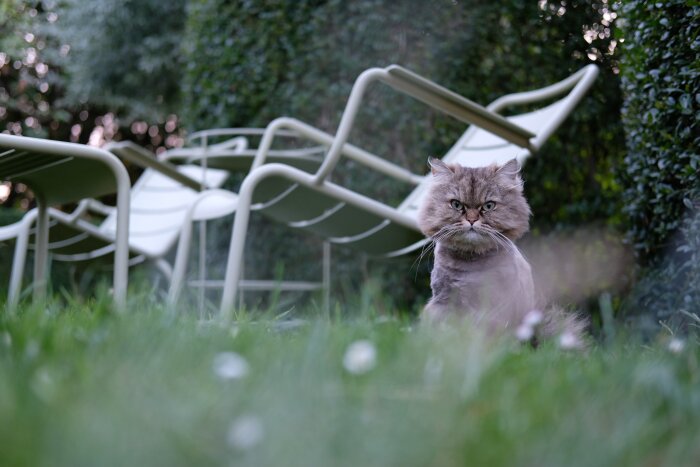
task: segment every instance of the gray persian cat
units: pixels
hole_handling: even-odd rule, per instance
[[[515,159],[501,165],[473,168],[446,164],[438,159],[430,159],[433,178],[428,194],[420,210],[418,221],[422,232],[433,240],[435,245],[435,259],[431,277],[432,298],[424,309],[424,318],[432,321],[441,320],[448,316],[468,316],[485,325],[491,331],[514,330],[523,323],[529,313],[536,307],[533,280],[530,266],[513,242],[528,231],[531,211],[523,195],[523,183],[519,175],[520,167]],[[580,340],[584,324],[556,309],[550,309],[545,313],[541,327],[543,335],[568,332]]]

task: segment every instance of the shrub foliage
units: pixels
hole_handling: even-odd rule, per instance
[[[700,207],[700,124],[700,6],[695,2],[672,0],[653,2],[627,0],[623,11],[627,24],[625,34],[626,44],[623,62],[623,89],[626,97],[622,111],[628,151],[624,163],[623,177],[626,224],[629,238],[639,256],[642,265],[652,268],[641,282],[633,302],[646,310],[654,310],[659,318],[666,318],[681,309],[698,311],[700,307],[700,221],[698,214]]]
[[[178,94],[181,62],[180,46],[184,24],[185,0],[160,1],[104,0],[85,2],[73,0],[64,0],[55,8],[56,20],[47,31],[62,43],[70,46],[70,54],[64,54],[55,59],[72,78],[66,81],[66,99],[72,103],[89,103],[103,105],[126,116],[137,117],[163,118],[164,111],[172,110]]]

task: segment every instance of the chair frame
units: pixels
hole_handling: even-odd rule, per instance
[[[96,196],[116,192],[116,225],[113,281],[113,297],[117,310],[125,310],[128,282],[128,243],[130,188],[129,176],[124,166],[117,157],[105,150],[78,144],[3,134],[0,135],[0,178],[7,180],[26,183],[34,190],[37,202],[36,217],[27,222],[36,220],[37,228],[33,289],[33,297],[35,301],[45,298],[47,281],[49,228],[49,204],[60,202],[78,201],[88,196]],[[62,175],[72,174],[76,170],[83,170],[87,168],[106,168],[109,174],[100,179],[99,187],[68,187],[61,185]],[[33,167],[16,172],[15,169],[18,158],[33,158]],[[15,296],[8,296],[8,305],[11,310],[19,297]],[[23,245],[26,251],[28,239],[28,234]],[[59,180],[58,182],[47,182],[46,179]],[[28,227],[23,223],[21,228]]]
[[[267,133],[267,128],[215,128],[194,132],[187,137],[189,144],[185,147],[167,151],[161,155],[162,159],[176,163],[190,163],[199,164],[204,168],[214,168],[228,170],[234,172],[244,170],[249,171],[256,160],[259,149],[249,149],[248,137],[262,137]],[[192,240],[194,222],[205,220],[197,217],[196,207],[198,203],[207,200],[205,195],[193,207],[188,216],[181,234],[167,298],[167,306],[172,309],[176,307],[185,284],[200,288],[199,301],[200,314],[204,306],[203,289],[208,288],[223,288],[226,280],[212,280],[206,278],[203,260],[205,253],[204,238],[206,238],[206,227],[204,221],[199,224],[200,250],[199,278],[195,280],[186,280],[187,257],[186,253]],[[327,241],[322,245],[321,276],[320,281],[290,281],[243,279],[239,280],[240,302],[244,291],[289,291],[304,292],[322,290],[322,309],[328,312],[330,304],[330,279],[331,247]],[[319,166],[328,146],[311,139],[319,144],[313,146],[291,149],[266,149],[265,154],[267,158],[289,165],[304,163],[310,166]],[[280,129],[274,135],[278,137],[299,139],[304,136],[297,131]],[[212,139],[226,137],[225,141],[212,144]]]
[[[204,181],[196,180],[179,171],[177,167],[154,157],[150,152],[132,142],[111,142],[103,149],[111,157],[129,161],[133,164],[145,169],[150,169],[180,185],[199,193],[185,213],[185,219],[189,220],[194,214],[202,220],[231,214],[231,193],[224,190],[210,188]],[[85,220],[85,214],[94,213],[105,218],[116,213],[116,220],[118,225],[120,214],[117,207],[107,206],[92,198],[85,198],[80,201],[76,209],[69,213],[51,208],[47,210],[47,222],[61,224],[81,232],[69,239],[51,243],[47,240],[45,254],[38,250],[35,254],[35,268],[49,262],[48,249],[70,246],[87,237],[95,238],[105,243],[104,247],[72,253],[53,253],[51,257],[63,261],[85,261],[101,257],[116,251],[115,241],[118,235],[104,232],[99,226]],[[19,301],[22,281],[32,227],[37,223],[37,241],[41,235],[41,228],[38,224],[41,214],[41,209],[33,209],[24,215],[23,219],[12,225],[0,227],[0,238],[4,240],[15,238],[16,242],[8,294],[7,307],[11,310],[15,309]],[[126,269],[145,260],[152,262],[161,273],[170,281],[172,269],[166,260],[131,243],[128,238],[131,221],[127,225],[127,252]],[[218,212],[212,213],[200,208],[202,198],[210,198],[214,193],[225,200],[226,209],[217,206]],[[130,198],[135,192],[128,181],[129,211],[133,208]],[[181,245],[182,249],[189,249],[188,245]],[[127,211],[127,220],[131,216]],[[129,259],[133,253],[136,257]]]
[[[328,179],[342,155],[393,178],[417,186],[426,178],[348,143],[348,138],[366,90],[373,82],[381,82],[459,120],[484,129],[532,153],[536,152],[564,120],[583,97],[597,76],[598,68],[590,64],[562,81],[537,90],[506,95],[484,107],[408,70],[396,65],[384,68],[371,68],[362,73],[355,81],[335,136],[323,132],[298,120],[284,117],[274,120],[266,128],[251,170],[241,186],[229,250],[224,291],[220,308],[221,317],[230,319],[237,292],[254,189],[263,179],[276,176],[283,177],[337,199],[354,205],[411,229],[419,230],[416,220],[387,205],[330,182]],[[321,166],[315,174],[309,174],[281,164],[264,164],[267,153],[278,130],[292,130],[320,144],[329,144],[330,148]],[[536,135],[514,124],[496,112],[510,105],[525,104],[557,96],[569,90],[565,103],[557,117]]]

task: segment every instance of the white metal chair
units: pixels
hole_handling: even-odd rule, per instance
[[[225,216],[235,210],[236,196],[228,191],[217,189],[229,175],[226,171],[192,165],[176,166],[156,159],[147,151],[131,142],[123,142],[107,145],[107,149],[125,159],[146,168],[131,189],[128,216],[128,238],[129,264],[133,265],[147,260],[153,262],[169,280],[172,270],[164,257],[173,248],[187,222]],[[52,208],[48,208],[49,238],[47,245],[53,259],[61,261],[84,261],[106,256],[114,253],[118,213],[116,208],[104,205],[96,200],[88,198],[81,201],[73,212],[67,213]],[[0,228],[0,240],[17,239],[8,295],[8,308],[13,309],[18,302],[28,246],[39,211],[35,209],[27,213],[18,223]],[[92,174],[88,172],[79,174],[81,179],[89,179]],[[180,246],[182,250],[189,250],[188,244]],[[95,223],[98,218],[102,219],[100,224]]]
[[[417,225],[416,216],[427,187],[427,177],[416,174],[348,143],[347,139],[366,89],[373,82],[380,81],[435,108],[471,125],[444,157],[445,161],[470,166],[480,166],[516,158],[522,163],[531,154],[537,152],[583,97],[597,76],[598,70],[594,65],[587,66],[562,81],[538,90],[507,95],[484,107],[399,66],[393,65],[386,68],[373,68],[362,73],[355,82],[336,134],[332,136],[295,119],[281,118],[272,122],[265,131],[250,172],[240,189],[227,267],[224,291],[220,309],[223,316],[230,316],[238,288],[250,211],[254,209],[280,222],[318,234],[334,243],[345,245],[373,255],[395,256],[413,251],[423,245],[425,240]],[[341,156],[347,157],[372,169],[403,182],[415,185],[414,191],[396,208],[328,181]],[[276,163],[267,163],[267,153],[278,131],[294,131],[311,140],[331,147],[322,164],[314,174]],[[505,117],[499,113],[508,107],[535,103],[543,104],[536,110]],[[280,194],[269,197],[271,192]]]
[[[211,188],[220,186],[229,172],[248,172],[257,150],[250,148],[250,141],[263,135],[264,129],[248,128],[225,128],[194,132],[188,139],[188,146],[167,151],[156,158],[152,153],[132,142],[109,143],[105,148],[122,159],[147,169],[132,188],[129,221],[128,238],[129,266],[150,260],[171,282],[168,303],[172,306],[177,303],[185,280],[192,236],[193,223],[225,216],[235,211],[238,196],[232,192]],[[115,209],[91,199],[84,199],[73,213],[66,213],[52,208],[47,211],[51,220],[51,242],[46,244],[52,253],[51,257],[60,261],[84,261],[108,255],[114,250]],[[13,309],[18,302],[26,255],[38,211],[28,212],[21,221],[8,226],[0,226],[0,241],[17,240],[8,296],[8,306]],[[282,131],[280,136],[293,139],[294,148],[268,150],[271,160],[312,172],[320,166],[326,146],[301,144],[296,133]],[[323,245],[323,278],[318,282],[263,280],[244,280],[241,285],[244,290],[311,291],[322,289],[327,303],[329,283],[330,247]],[[200,288],[200,312],[203,307],[203,289],[210,287],[220,287],[223,281],[206,280],[204,264],[206,254],[204,222],[200,226],[200,273],[198,279],[186,282]],[[173,268],[164,258],[177,240],[178,247]],[[87,182],[83,173],[72,173],[76,185]],[[95,224],[96,215],[104,218],[100,225]],[[187,165],[174,166],[170,162]]]
[[[0,179],[24,183],[34,191],[38,207],[30,219],[37,222],[36,253],[34,268],[34,299],[41,299],[45,292],[48,257],[49,204],[75,202],[87,197],[116,193],[116,205],[114,218],[115,230],[113,241],[115,245],[113,286],[114,290],[114,301],[118,309],[125,307],[128,278],[127,272],[128,248],[128,219],[130,183],[125,167],[114,155],[106,151],[77,144],[4,134],[0,134]],[[28,221],[14,226],[0,228],[0,235],[21,238],[25,249],[28,241],[26,236]],[[17,294],[8,301],[11,306]]]
[[[177,164],[197,164],[203,167],[222,169],[234,173],[248,173],[255,160],[258,151],[255,147],[265,132],[263,128],[219,128],[194,132],[188,138],[187,145],[181,148],[169,150],[161,155],[162,159]],[[280,163],[311,174],[320,167],[328,146],[313,139],[309,139],[295,131],[281,130],[275,134],[282,139],[283,147],[273,149],[268,146],[266,152],[266,163]],[[170,307],[175,307],[185,284],[200,288],[200,310],[203,305],[203,289],[208,288],[223,288],[224,281],[205,278],[205,267],[202,260],[205,256],[205,247],[200,239],[200,263],[199,279],[186,280],[186,276],[189,244],[193,235],[192,221],[201,220],[194,217],[188,220],[183,228],[174,266],[167,302]],[[304,292],[322,290],[323,294],[323,307],[328,310],[330,279],[330,245],[324,243],[322,247],[321,262],[322,278],[318,281],[289,281],[240,278],[239,286],[240,291],[289,291]],[[290,184],[276,184],[259,191],[262,200],[268,200],[283,196]],[[206,237],[203,222],[200,226],[200,238]],[[234,200],[236,195],[231,193]]]
[[[197,164],[202,166],[227,170],[231,172],[246,173],[251,169],[257,152],[257,141],[264,135],[265,129],[259,128],[217,128],[194,132],[188,136],[186,146],[169,150],[161,155],[162,158],[176,164]],[[292,147],[269,149],[266,152],[266,163],[280,163],[309,172],[315,172],[320,165],[327,150],[327,146],[310,141],[293,131],[281,130],[275,135]]]

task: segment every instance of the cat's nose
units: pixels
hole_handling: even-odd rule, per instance
[[[477,210],[473,209],[468,209],[465,214],[465,218],[472,226],[479,218],[479,213]]]

